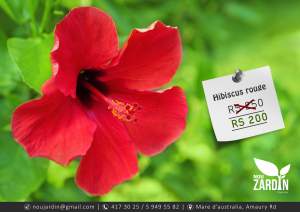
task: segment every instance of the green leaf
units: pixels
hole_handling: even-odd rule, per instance
[[[5,129],[6,130],[10,128],[6,125],[10,125],[11,115],[14,109],[21,103],[25,101],[26,97],[28,97],[27,89],[22,89],[26,92],[24,92],[18,95],[24,95],[25,98],[21,98],[21,97],[17,95],[13,95],[11,94],[4,97],[6,98],[1,98],[0,96],[0,109],[1,107],[0,114],[0,130],[3,129]]]
[[[0,81],[0,94],[2,94],[6,95],[16,86],[16,82],[19,78],[18,68],[15,64],[11,59],[8,53],[8,51],[5,44],[6,44],[6,37],[0,30],[0,59],[1,57],[0,64],[0,72],[1,76]]]
[[[46,201],[81,201],[79,202],[86,201],[93,201],[97,200],[93,197],[90,197],[83,192],[83,191],[78,188],[74,182],[74,178],[67,180],[64,186],[65,187],[60,188],[54,187],[47,183],[43,184],[43,185],[38,191],[34,192],[30,199],[33,201],[39,200]]]
[[[35,158],[29,158],[26,152],[17,143],[12,140],[11,136],[7,133],[0,132],[0,195],[0,199],[8,201],[18,201],[25,200],[33,191],[37,190],[45,179],[47,172],[48,163],[45,159]]]
[[[47,180],[49,183],[57,188],[62,188],[64,185],[66,180],[73,177],[75,175],[78,164],[78,161],[73,161],[68,167],[64,167],[56,163],[51,161],[49,165]]]
[[[26,39],[18,38],[10,38],[7,43],[10,56],[11,56],[18,66],[24,81],[28,86],[39,92],[42,85],[51,75],[50,51],[53,45],[53,35],[46,35],[41,38],[30,38]]]
[[[62,5],[68,8],[69,9],[71,9],[75,7],[84,6],[90,6],[92,2],[92,0],[71,0],[73,1],[67,0],[61,0],[60,3]]]
[[[106,195],[101,197],[102,202],[103,201],[150,201],[148,200],[155,201],[178,201],[178,198],[172,193],[162,184],[158,181],[154,179],[143,177],[142,179],[136,180],[132,180],[126,183],[124,183],[114,188],[111,192]]]

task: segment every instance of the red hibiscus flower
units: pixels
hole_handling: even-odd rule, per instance
[[[186,122],[187,106],[183,91],[177,86],[161,92],[151,91],[170,81],[180,63],[182,51],[179,32],[177,28],[167,26],[160,22],[156,22],[147,29],[134,29],[122,49],[118,49],[118,38],[113,20],[106,14],[98,9],[91,7],[74,8],[55,28],[55,44],[51,53],[53,74],[52,78],[46,82],[42,89],[43,94],[41,98],[30,101],[18,107],[14,113],[12,121],[12,127],[13,135],[16,139],[32,157],[45,157],[65,166],[73,159],[82,156],[76,177],[76,183],[83,189],[93,195],[101,195],[110,191],[112,187],[130,178],[138,172],[137,152],[151,156],[159,153],[176,140],[184,130]]]

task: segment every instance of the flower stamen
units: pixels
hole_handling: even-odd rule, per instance
[[[136,113],[137,111],[141,110],[141,108],[138,103],[133,103],[133,104],[125,102],[115,99],[111,99],[105,96],[92,85],[90,83],[83,81],[82,83],[84,87],[90,91],[92,95],[98,99],[102,99],[103,101],[107,103],[108,107],[107,108],[112,114],[115,117],[122,121],[130,122],[133,121],[137,122]]]
[[[108,110],[111,111],[112,114],[120,120],[128,122],[133,121],[137,121],[136,116],[136,111],[141,109],[139,108],[137,103],[132,104],[126,103],[119,100],[113,99],[115,100],[112,100],[110,105],[108,106]]]

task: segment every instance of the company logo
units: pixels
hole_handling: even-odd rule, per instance
[[[263,160],[255,158],[254,157],[254,161],[257,167],[263,175],[260,174],[256,175],[258,174],[253,175],[253,177],[254,185],[253,190],[257,191],[260,190],[268,191],[267,190],[283,192],[287,192],[289,188],[289,183],[287,177],[286,179],[286,174],[289,172],[290,168],[290,163],[279,170],[276,165],[270,162]]]

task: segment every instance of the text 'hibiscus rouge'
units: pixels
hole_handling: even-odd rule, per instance
[[[184,94],[181,88],[175,87],[159,92],[152,91],[170,81],[181,61],[182,51],[180,36],[177,28],[168,26],[158,21],[154,23],[147,29],[134,29],[123,47],[119,50],[117,33],[113,20],[101,10],[93,7],[81,7],[72,10],[55,28],[55,42],[51,55],[53,76],[43,85],[41,98],[30,101],[18,107],[13,115],[12,128],[14,138],[23,146],[31,157],[45,157],[65,166],[76,157],[82,157],[76,176],[76,184],[91,195],[102,195],[110,191],[112,187],[134,176],[138,172],[137,159],[137,152],[150,156],[161,152],[178,138],[185,128],[187,111],[187,106]]]

